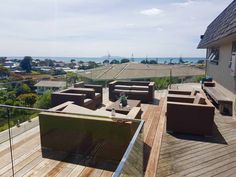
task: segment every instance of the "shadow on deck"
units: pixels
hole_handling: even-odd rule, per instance
[[[191,135],[187,134],[173,133],[168,132],[168,134],[176,138],[176,139],[189,140],[194,141],[198,141],[212,143],[223,144],[227,144],[227,143],[222,135],[219,130],[216,124],[214,122],[213,128],[213,132],[211,136],[205,136]]]

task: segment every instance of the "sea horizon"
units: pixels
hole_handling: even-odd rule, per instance
[[[112,56],[109,59],[111,61],[115,59],[120,61],[121,59],[125,58],[130,60],[131,61],[136,62],[140,62],[143,60],[154,60],[159,62],[157,63],[171,63],[169,62],[175,63],[179,63],[180,58],[182,58],[183,61],[189,63],[196,63],[200,60],[205,60],[205,58],[203,57],[147,57],[149,58],[143,57],[136,57],[132,58],[128,57]],[[54,60],[58,62],[60,61],[69,63],[72,59],[76,61],[77,62],[81,61],[86,62],[92,61],[98,63],[102,63],[103,61],[108,59],[108,57],[105,56],[101,57],[58,57],[40,56],[32,56],[33,59],[37,59],[42,60],[49,59]],[[7,59],[11,60],[15,59],[19,59],[20,60],[24,58],[23,56],[8,56]]]

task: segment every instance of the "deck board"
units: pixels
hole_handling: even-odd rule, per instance
[[[165,122],[165,108],[166,98],[162,99],[159,106],[160,106],[160,113],[157,127],[155,132],[153,146],[151,150],[150,156],[147,167],[145,174],[145,177],[151,177],[155,176],[156,173],[158,168],[158,163],[160,155],[160,152],[162,140],[164,128]]]
[[[160,100],[159,105],[149,105],[146,112],[142,118],[144,120],[146,120],[144,127],[144,166],[145,176],[147,177],[151,177],[155,175],[157,168],[158,161],[162,136],[163,129],[164,125],[164,119],[160,121],[162,110],[163,112],[163,107],[165,98],[161,97]]]

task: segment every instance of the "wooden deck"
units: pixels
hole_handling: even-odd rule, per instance
[[[108,177],[113,175],[113,171],[109,171],[104,168],[103,164],[99,164],[95,167],[89,167],[91,166],[82,165],[88,163],[89,165],[88,159],[83,158],[80,156],[75,156],[69,155],[62,153],[49,153],[47,158],[42,157],[40,142],[39,131],[38,126],[30,131],[23,134],[13,139],[13,145],[14,167],[15,177],[28,176],[35,176],[39,177],[44,176],[51,176],[49,177],[58,176],[62,177],[83,176],[101,176]],[[0,176],[5,176],[7,177],[12,176],[12,172],[10,160],[10,151],[8,146],[9,142],[7,142],[0,145]]]
[[[189,135],[177,134],[170,135],[163,130],[165,122],[165,104],[164,99],[162,99],[159,106],[155,105],[142,104],[143,113],[142,117],[145,121],[143,132],[144,142],[144,162],[145,177],[164,176],[174,177],[187,176],[235,176],[236,172],[236,122],[233,118],[220,115],[218,111],[216,111],[214,132],[212,137],[206,137]],[[45,176],[71,177],[76,176],[91,176],[108,177],[113,175],[114,167],[109,168],[109,164],[98,164],[95,166],[88,165],[90,160],[79,156],[69,156],[65,154],[48,154],[53,158],[44,158],[41,154],[39,132],[39,128],[36,127],[18,136],[13,139],[13,146],[14,166],[15,176],[34,176],[38,177]],[[8,177],[12,175],[10,159],[9,141],[0,144],[0,176]],[[158,99],[163,98],[165,93],[155,95]],[[104,104],[108,105],[109,101],[107,99]]]
[[[60,153],[50,153],[46,156],[49,158],[42,157],[39,132],[39,128],[38,126],[12,139],[13,144],[14,172],[16,177],[27,176],[33,176],[35,177],[48,176],[52,177],[57,176],[59,177],[90,176],[109,177],[113,175],[115,167],[110,164],[98,164],[92,166],[87,158],[79,156],[74,156],[66,154]],[[157,132],[160,128],[158,128],[160,122],[162,122],[160,118],[163,102],[162,100],[159,107],[156,105],[142,104],[143,115],[142,117],[146,122],[144,129],[144,139],[146,146],[145,162],[146,164],[145,168],[149,173],[145,176],[149,176],[157,170],[158,154],[160,148],[158,148],[161,136]],[[9,142],[7,141],[4,143],[0,144],[0,176],[8,177],[12,175],[11,161],[10,155]],[[157,97],[161,98],[164,95],[158,94]],[[108,104],[108,100],[106,100],[104,104]],[[101,108],[105,110],[105,107]]]
[[[206,137],[189,135],[177,134],[172,134],[164,133],[162,143],[157,174],[156,176],[161,177],[167,176],[171,177],[190,176],[204,176],[202,177],[217,176],[221,177],[230,176],[235,176],[236,172],[236,121],[232,117],[228,117],[220,115],[218,110],[216,110],[214,132],[212,137]]]

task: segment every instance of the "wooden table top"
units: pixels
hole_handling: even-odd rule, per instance
[[[128,106],[124,107],[121,107],[120,104],[120,100],[118,100],[106,108],[107,111],[111,111],[112,109],[113,108],[114,108],[116,112],[126,114],[128,114],[130,110],[134,107],[140,107],[141,101],[139,100],[132,100],[128,99],[127,102],[128,102]]]

